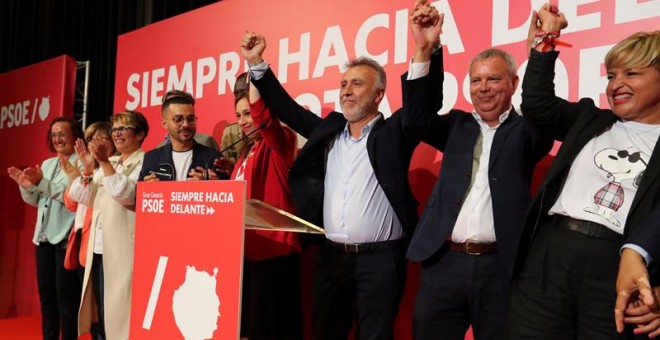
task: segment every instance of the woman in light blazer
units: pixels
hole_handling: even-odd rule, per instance
[[[69,191],[69,196],[77,202],[93,206],[93,213],[86,259],[82,298],[79,315],[79,329],[81,334],[90,330],[91,322],[99,319],[98,338],[103,339],[123,340],[128,338],[133,258],[136,184],[142,165],[144,153],[140,147],[148,132],[148,124],[141,112],[127,111],[112,115],[112,140],[119,154],[108,158],[107,148],[102,142],[92,140],[86,148],[83,140],[76,141],[76,150],[84,170],[78,180],[74,180]],[[95,161],[99,163],[99,168],[94,170]]]
[[[83,137],[83,131],[75,119],[68,117],[57,117],[51,121],[47,136],[47,142],[49,150],[56,153],[56,157],[48,158],[41,164],[21,170],[13,166],[8,168],[9,177],[18,183],[22,198],[26,203],[38,208],[33,242],[36,246],[35,256],[38,287],[42,318],[42,331],[43,339],[59,339],[61,331],[62,339],[77,339],[77,310],[80,299],[80,285],[75,271],[69,271],[64,268],[64,259],[66,250],[67,236],[72,226],[75,215],[66,209],[63,202],[63,195],[69,184],[68,176],[59,168],[60,160],[75,163],[74,143],[76,139]]]

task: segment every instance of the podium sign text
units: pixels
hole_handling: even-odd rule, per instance
[[[130,339],[238,339],[239,334],[241,279],[244,227],[245,181],[189,181],[185,182],[140,182],[138,186],[136,213],[134,272],[132,290]]]

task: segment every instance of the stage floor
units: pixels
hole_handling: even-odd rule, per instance
[[[0,319],[0,340],[41,340],[41,334],[40,330],[41,320],[40,316],[31,316],[29,317],[23,317],[7,319]],[[89,334],[85,334],[78,339],[80,340],[91,340],[91,336]],[[466,335],[465,340],[473,340],[471,328]]]
[[[31,316],[29,317],[22,317],[7,319],[0,319],[0,339],[7,340],[41,340],[41,316]],[[92,340],[88,333],[78,338],[82,340]]]

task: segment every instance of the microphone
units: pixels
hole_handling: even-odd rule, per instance
[[[210,165],[215,162],[215,160],[218,158],[210,157],[207,161],[205,167],[206,170],[204,176],[204,180],[209,180],[209,169],[211,168]],[[227,178],[218,178],[221,179],[229,179]],[[215,172],[215,166],[213,169],[214,169]],[[220,177],[219,173],[218,176],[219,177]],[[216,172],[217,174],[217,171]]]
[[[257,127],[257,128],[250,132],[246,134],[242,137],[238,139],[226,147],[219,151],[220,155],[221,156],[222,156],[224,152],[228,150],[237,144],[243,142],[249,138],[251,136],[267,126],[266,122],[261,122]],[[208,161],[207,160],[206,167],[207,171],[205,175],[205,180],[209,179],[208,169],[210,168],[209,165],[211,161],[215,162],[216,158],[211,157]]]
[[[152,174],[155,174],[159,180],[164,181],[169,181],[173,180],[174,174],[174,168],[171,164],[167,163],[160,163],[158,166],[158,171],[148,171]]]
[[[244,141],[249,137],[257,132],[261,129],[263,129],[267,126],[266,122],[261,122],[257,127],[256,129],[250,132],[232,143],[226,147],[219,151],[221,155],[226,151],[234,146],[239,143]]]

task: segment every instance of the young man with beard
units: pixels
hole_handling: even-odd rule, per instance
[[[163,99],[161,109],[163,126],[168,132],[170,142],[145,154],[143,165],[139,178],[144,181],[161,180],[193,180],[218,179],[217,175],[212,169],[214,160],[221,155],[218,151],[195,142],[197,116],[195,114],[194,99],[189,93],[178,90],[173,90],[166,93]]]

